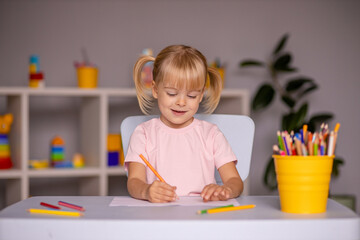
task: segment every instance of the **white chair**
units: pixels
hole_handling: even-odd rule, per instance
[[[248,177],[249,173],[251,158],[253,143],[255,127],[253,120],[247,116],[241,115],[215,114],[196,114],[195,118],[207,121],[217,125],[227,139],[233,150],[237,158],[238,162],[236,166],[239,173],[243,181]],[[160,117],[157,115],[143,115],[139,116],[131,116],[124,119],[121,125],[121,129],[120,129],[122,140],[122,144],[124,151],[124,155],[126,155],[130,138],[135,128],[141,123],[149,120],[155,117]],[[217,170],[215,172],[216,183],[221,183],[221,179]]]

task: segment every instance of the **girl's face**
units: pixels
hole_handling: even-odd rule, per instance
[[[154,81],[152,91],[153,96],[158,102],[159,109],[161,113],[160,119],[161,119],[163,123],[172,128],[182,128],[188,126],[193,120],[194,115],[198,109],[204,93],[203,88],[199,89],[179,89],[172,85],[162,82],[157,85],[156,86]]]

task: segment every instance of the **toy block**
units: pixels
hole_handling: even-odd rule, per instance
[[[10,157],[1,158],[0,156],[0,169],[8,169],[12,167],[12,162]]]
[[[119,165],[119,152],[117,151],[113,151],[115,152],[108,152],[108,166],[115,166]]]
[[[10,152],[8,151],[0,151],[0,158],[6,158],[10,157]]]
[[[119,151],[121,147],[121,138],[120,134],[108,134],[107,141],[107,150],[110,151]]]

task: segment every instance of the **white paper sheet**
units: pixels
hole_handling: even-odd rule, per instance
[[[167,203],[152,203],[148,201],[142,200],[138,200],[131,197],[125,196],[120,196],[118,197],[114,197],[109,206],[112,207],[121,206],[140,207],[173,206],[201,206],[205,207],[218,206],[223,206],[233,204],[234,206],[238,206],[240,204],[234,199],[230,199],[226,201],[217,201],[203,202],[202,198],[199,196],[180,197],[178,201]]]

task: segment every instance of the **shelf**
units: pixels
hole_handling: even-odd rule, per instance
[[[0,98],[5,100],[0,107],[0,113],[11,113],[15,116],[11,131],[9,135],[12,161],[15,168],[7,170],[0,170],[0,179],[3,187],[5,206],[24,199],[34,194],[46,195],[51,194],[61,195],[62,182],[66,182],[78,196],[97,195],[104,196],[110,193],[126,192],[126,173],[123,166],[107,167],[107,160],[106,141],[108,133],[119,133],[120,125],[124,117],[142,114],[139,108],[135,88],[110,88],[82,89],[75,87],[60,88],[56,87],[48,87],[41,89],[34,89],[26,87],[0,87]],[[49,145],[54,133],[59,133],[66,141],[66,160],[70,160],[75,152],[83,153],[85,160],[85,168],[77,169],[28,169],[30,159],[43,159],[48,157]],[[249,115],[250,109],[250,99],[249,92],[244,89],[223,89],[219,105],[215,113]],[[56,184],[58,180],[61,184]]]
[[[106,170],[108,176],[126,176],[126,172],[124,167],[122,166],[116,166],[112,167],[108,167]]]
[[[98,168],[90,167],[85,167],[83,168],[78,168],[80,169],[72,168],[60,168],[54,169],[56,168],[48,169],[32,169],[28,171],[28,176],[32,178],[47,178],[52,177],[50,178],[59,177],[84,177],[99,176],[100,172]]]
[[[20,170],[12,169],[6,170],[2,169],[1,171],[0,169],[0,179],[14,179],[21,178],[22,174],[22,171]]]

